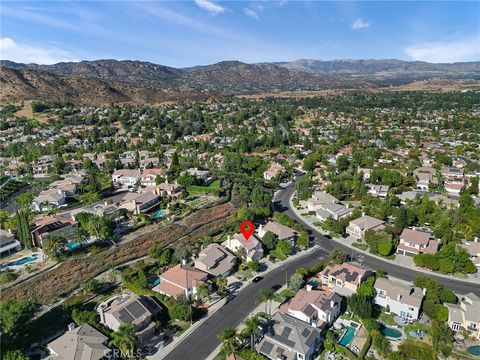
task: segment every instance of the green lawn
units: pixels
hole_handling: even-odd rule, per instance
[[[218,195],[218,194],[220,187],[220,180],[215,180],[207,186],[200,186],[196,185],[190,186],[186,189],[190,195],[200,195],[207,194]]]
[[[361,243],[356,242],[352,243],[352,245],[353,246],[362,250],[366,250],[368,249],[368,245],[364,243]]]
[[[379,315],[378,319],[383,321],[388,325],[396,325],[395,320],[394,322],[394,317],[395,315],[393,313],[389,314],[383,312]]]
[[[287,299],[294,297],[296,294],[296,293],[289,289],[285,289],[277,295],[284,301]]]

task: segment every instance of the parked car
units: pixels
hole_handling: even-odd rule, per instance
[[[274,291],[278,291],[282,286],[281,284],[276,284],[274,285],[270,288]]]
[[[262,280],[264,278],[260,276],[258,276],[256,277],[251,281],[254,283],[256,283]]]

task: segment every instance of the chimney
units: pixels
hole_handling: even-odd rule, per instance
[[[428,289],[424,288],[422,290],[423,295],[425,296],[427,291],[427,290]]]
[[[399,301],[400,301],[402,296],[400,295],[402,294],[398,294],[396,298],[398,302]]]
[[[68,326],[68,331],[71,332],[76,328],[74,327],[76,327],[74,323],[70,323]]]
[[[308,284],[306,286],[306,291],[311,291],[312,289],[312,285]]]
[[[186,265],[186,259],[182,259],[181,263],[183,267],[184,266]]]

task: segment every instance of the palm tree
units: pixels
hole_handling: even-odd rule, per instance
[[[271,308],[271,303],[276,297],[275,292],[271,289],[262,289],[261,288],[259,297],[258,302],[259,303],[265,302],[265,311],[267,314],[267,304],[270,304],[268,313],[270,316]]]
[[[197,292],[201,299],[203,301],[210,298],[210,292],[208,284],[204,282],[201,282],[197,287]]]
[[[54,233],[53,233],[46,238],[44,247],[45,247],[47,251],[51,252],[52,254],[57,255],[63,250],[67,244],[67,240],[66,239],[62,234]]]
[[[97,216],[94,216],[90,218],[88,225],[88,229],[89,233],[97,238],[97,240],[100,239],[101,231],[103,224],[103,222],[101,218]]]
[[[122,355],[126,355],[131,352],[135,349],[135,335],[134,328],[133,324],[129,323],[125,323],[120,326],[117,331],[112,333],[112,339],[109,343],[110,346],[114,346],[119,349]]]
[[[85,229],[80,226],[77,226],[73,228],[72,233],[72,237],[74,241],[79,243],[82,244],[86,243],[88,240],[88,233]]]
[[[255,339],[256,333],[257,335],[259,331],[260,321],[257,317],[253,316],[255,317],[250,317],[245,319],[244,323],[246,327],[245,326],[244,334],[251,337],[250,338],[251,348],[253,349],[255,343]]]
[[[224,349],[227,353],[229,355],[235,351],[235,345],[237,334],[235,327],[230,327],[221,331],[217,336],[223,343],[223,347]]]
[[[223,277],[218,277],[215,282],[219,290],[221,290],[225,289],[228,285],[228,281],[227,279]]]

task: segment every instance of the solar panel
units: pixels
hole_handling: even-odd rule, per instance
[[[284,328],[282,332],[281,337],[289,339],[288,338],[291,332],[291,328]]]
[[[118,313],[119,313],[119,317],[123,324],[124,323],[130,323],[135,319],[124,309],[120,309]]]
[[[310,329],[309,331],[306,327],[302,332],[302,336],[305,338],[307,338],[309,336],[310,332]]]
[[[145,313],[145,310],[137,301],[130,303],[126,308],[129,313],[131,313],[134,318],[137,318],[141,316]]]
[[[266,354],[266,355],[270,354],[270,353],[274,346],[270,343],[266,341],[265,341],[260,349],[260,353]]]

